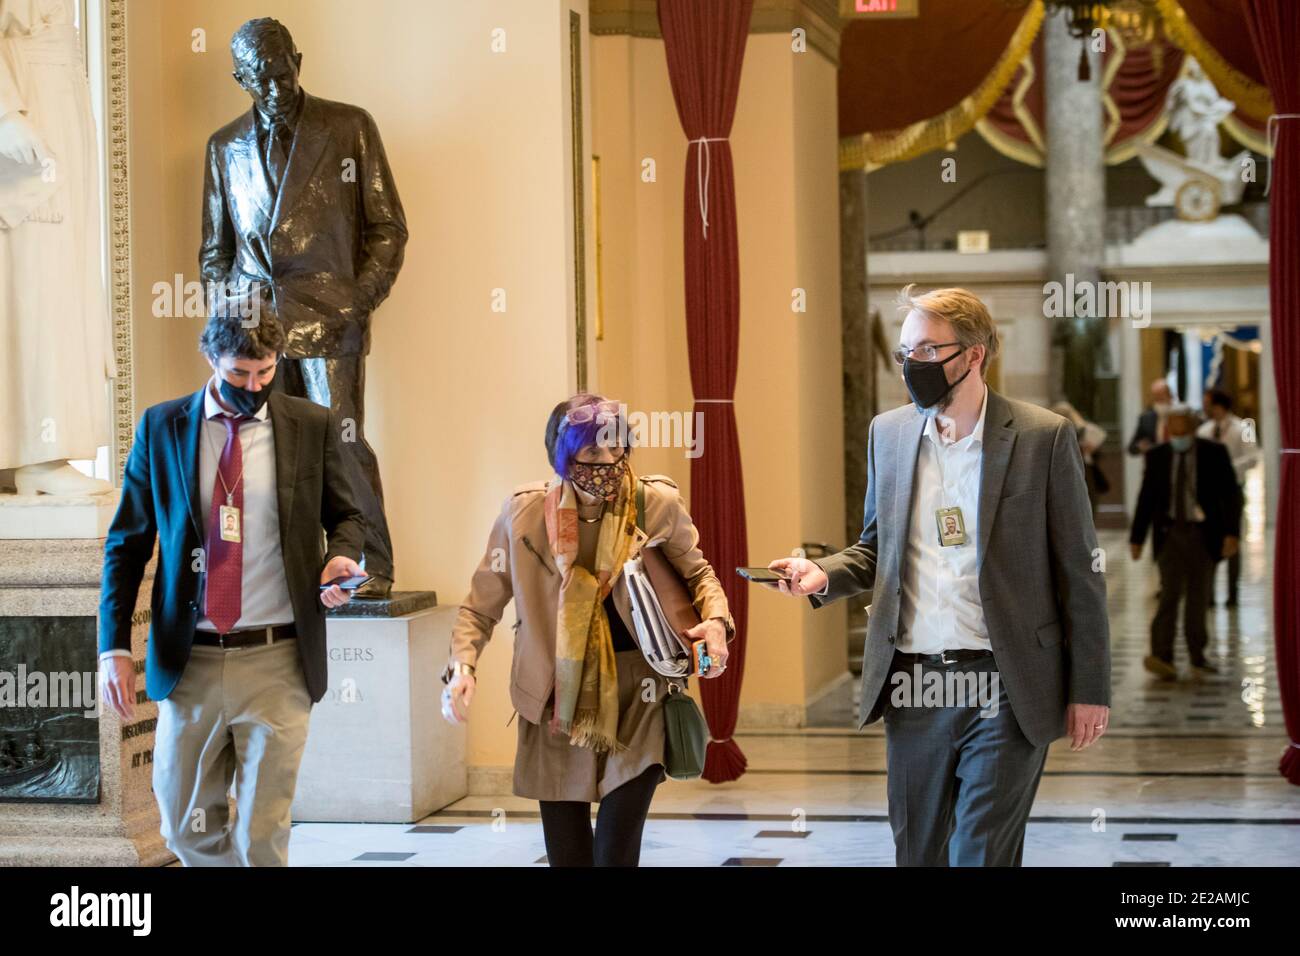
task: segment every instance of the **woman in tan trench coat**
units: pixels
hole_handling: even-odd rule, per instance
[[[622,574],[623,563],[647,546],[658,546],[689,585],[702,622],[688,633],[694,640],[704,639],[713,662],[706,677],[716,677],[726,668],[727,639],[735,632],[721,585],[698,547],[698,533],[671,478],[643,476],[645,514],[636,519],[636,477],[630,467],[631,441],[618,404],[596,395],[579,394],[557,405],[546,424],[545,444],[555,477],[521,486],[505,501],[454,627],[443,710],[451,722],[466,721],[475,688],[475,665],[510,599],[515,599],[517,621],[509,692],[519,719],[513,793],[539,801],[548,860],[551,865],[637,865],[644,824],[655,788],[663,779],[666,681],[649,667],[637,645],[627,589]],[[594,835],[590,817],[592,802],[600,803]]]

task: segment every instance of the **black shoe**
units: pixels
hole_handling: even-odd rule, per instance
[[[1191,665],[1194,674],[1198,676],[1218,674],[1219,672],[1218,668],[1206,660],[1201,660],[1200,662],[1196,662]]]
[[[354,598],[362,600],[388,600],[391,596],[394,581],[382,575],[374,574],[354,592]]]
[[[1238,607],[1238,599],[1237,595],[1233,594],[1228,597],[1224,607],[1233,608]]]

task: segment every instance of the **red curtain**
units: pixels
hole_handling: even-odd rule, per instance
[[[688,140],[684,205],[685,302],[689,364],[696,413],[703,413],[703,453],[691,462],[691,512],[700,533],[702,550],[715,568],[729,601],[737,632],[724,675],[699,683],[711,735],[703,776],[714,784],[736,779],[746,770],[746,759],[733,739],[744,669],[748,593],[733,568],[747,564],[747,544],[741,460],[732,398],[736,379],[739,332],[739,275],[734,173],[729,143],[753,0],[659,0],[658,11],[669,76],[679,118]]]
[[[1269,282],[1273,367],[1278,397],[1282,449],[1274,564],[1274,628],[1279,687],[1290,744],[1280,761],[1280,772],[1293,784],[1300,784],[1300,590],[1295,585],[1300,578],[1300,293],[1300,118],[1278,119],[1270,192],[1270,249]],[[1241,7],[1258,60],[1278,114],[1300,114],[1300,4],[1292,0],[1241,0]]]
[[[1109,112],[1105,117],[1107,162],[1117,162],[1130,157],[1132,144],[1145,138],[1164,115],[1168,92],[1183,63],[1184,51],[1159,36],[1148,44],[1128,47],[1123,60],[1103,94],[1111,100],[1119,114],[1119,124],[1112,130]],[[1016,103],[1024,73],[1022,66],[983,120],[995,130],[985,133],[986,127],[980,127],[987,137],[996,135],[993,145],[1017,159],[1041,165],[1045,158],[1035,142],[1044,142],[1044,82],[1043,41],[1040,33],[1033,46],[1033,81],[1023,95],[1022,108],[1034,126],[1033,134],[1026,129]],[[1117,54],[1115,44],[1108,44],[1104,57],[1103,73],[1110,73],[1110,59]]]

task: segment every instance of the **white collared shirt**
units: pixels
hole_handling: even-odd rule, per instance
[[[941,436],[935,417],[927,419],[916,462],[909,531],[903,563],[900,628],[895,647],[905,653],[931,654],[953,649],[991,650],[979,589],[976,537],[977,533],[984,432],[988,393],[986,385],[979,418],[973,432],[955,443]],[[965,529],[965,544],[941,547],[935,511],[949,507],[960,507]]]
[[[1259,459],[1258,445],[1245,441],[1245,428],[1244,421],[1234,414],[1228,412],[1221,426],[1213,419],[1207,420],[1197,430],[1198,437],[1218,441],[1226,446],[1240,485],[1245,483],[1247,471],[1256,464]],[[1219,429],[1219,437],[1215,435],[1216,425]]]

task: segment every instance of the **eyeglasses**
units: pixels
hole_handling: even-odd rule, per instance
[[[602,402],[583,405],[566,412],[566,420],[571,424],[582,424],[597,420],[605,421],[617,420],[620,409],[619,403],[611,401]]]
[[[901,366],[911,356],[917,361],[934,362],[938,357],[938,350],[946,347],[960,345],[960,342],[951,342],[932,345],[928,344],[910,348],[900,346],[891,353],[896,363]]]

